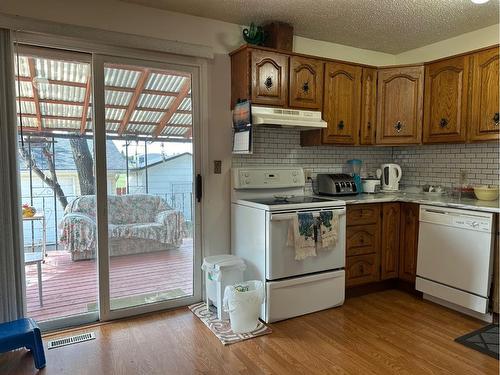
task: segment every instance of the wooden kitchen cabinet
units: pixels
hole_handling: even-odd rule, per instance
[[[290,56],[289,106],[295,108],[313,110],[321,110],[323,97],[323,82],[324,62],[319,60],[307,58],[299,56]]]
[[[346,228],[346,256],[364,255],[366,254],[377,253],[380,243],[380,227],[376,224],[369,225],[351,226]]]
[[[382,207],[382,223],[381,246],[381,280],[397,278],[399,274],[399,260],[400,238],[400,203],[384,203]]]
[[[425,88],[424,111],[423,143],[453,143],[466,141],[466,132],[468,101],[469,79],[469,56],[465,55],[429,64],[425,69]]]
[[[360,225],[371,224],[375,224],[380,221],[381,213],[381,205],[374,203],[370,203],[368,204],[362,204],[352,205],[348,206],[347,213],[347,226]]]
[[[468,137],[469,141],[483,141],[496,140],[500,139],[499,110],[499,46],[493,48],[478,52],[472,55],[472,83],[471,98],[470,119]]]
[[[338,144],[353,145],[358,143],[358,135],[360,123],[361,87],[362,68],[360,66],[338,63],[326,63],[325,68],[323,118],[328,124],[327,128],[322,130],[323,134],[323,143],[330,144]]]
[[[289,56],[268,51],[254,50],[251,53],[251,75],[252,79],[251,96],[252,103],[275,106],[286,106],[288,101],[288,64]]]
[[[380,244],[381,204],[360,204],[347,206],[346,235],[346,286],[350,287],[378,281],[380,280]]]
[[[231,88],[231,106],[233,107],[240,100],[251,100],[255,104],[284,107],[288,107],[288,87],[289,65],[289,55],[271,51],[267,49],[256,49],[245,46],[231,53],[231,73],[232,77]]]
[[[380,277],[380,273],[379,258],[378,254],[369,254],[365,255],[362,255],[347,257],[346,262],[346,287],[350,287],[373,282],[379,281]]]
[[[362,68],[362,86],[361,109],[361,118],[359,134],[360,138],[358,142],[362,145],[370,145],[375,144],[376,116],[377,96],[376,98],[377,90],[377,70],[373,68]]]
[[[377,116],[376,143],[382,145],[421,144],[423,109],[424,73],[424,66],[413,66],[409,67],[378,69]]]
[[[417,258],[419,223],[419,205],[414,203],[400,203],[400,236],[399,269],[399,278],[411,283],[415,283]]]

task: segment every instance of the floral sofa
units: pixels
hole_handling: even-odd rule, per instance
[[[108,247],[111,256],[134,254],[173,249],[180,246],[185,236],[185,224],[182,212],[171,209],[163,198],[156,196],[143,194],[138,195],[108,196]],[[72,260],[95,259],[97,233],[96,224],[96,201],[94,195],[86,195],[77,198],[67,205],[60,227],[61,231],[60,241],[71,254]]]

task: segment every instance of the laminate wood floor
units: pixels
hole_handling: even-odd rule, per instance
[[[225,347],[221,345],[216,337],[186,308],[92,327],[97,336],[97,340],[46,351],[48,366],[39,374],[107,374],[362,374],[499,374],[499,361],[454,342],[455,338],[483,326],[483,323],[400,291],[389,290],[346,300],[344,306],[273,324],[273,334]],[[30,355],[23,350],[0,355],[0,375],[19,375],[36,373]]]

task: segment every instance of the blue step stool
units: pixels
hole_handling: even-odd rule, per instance
[[[24,347],[31,351],[34,359],[35,367],[38,369],[45,368],[46,363],[43,345],[40,330],[36,322],[30,318],[25,318],[9,322],[0,324],[0,353],[18,349]]]

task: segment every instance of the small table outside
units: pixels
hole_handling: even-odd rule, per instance
[[[41,212],[37,212],[34,216],[30,217],[24,217],[23,215],[23,221],[29,222],[40,221],[41,221],[42,225],[42,240],[41,247],[43,256],[42,258],[44,259],[46,255],[47,257],[46,250],[46,220],[45,215],[43,211],[39,211]],[[32,248],[32,252],[36,252],[34,250],[35,245],[34,242],[31,246]]]
[[[44,256],[43,252],[30,252],[28,253],[24,253],[24,261],[25,265],[35,264],[35,262],[37,266],[38,284],[39,298],[40,306],[44,307],[43,306],[42,285],[42,271],[41,267],[44,260]]]

